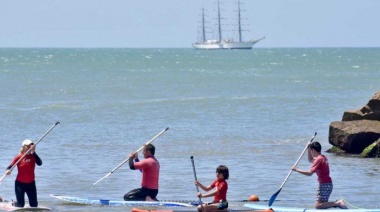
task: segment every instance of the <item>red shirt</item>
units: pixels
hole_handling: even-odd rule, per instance
[[[24,183],[30,183],[34,181],[35,179],[35,175],[34,171],[35,169],[36,161],[35,157],[31,154],[28,154],[17,164],[18,172],[16,179],[18,181]],[[23,155],[24,154],[19,154],[12,161],[10,166],[13,166]]]
[[[153,156],[150,157],[145,159],[139,162],[134,162],[134,165],[135,169],[142,169],[142,176],[143,174],[141,186],[146,188],[153,189],[158,189],[159,187],[159,173],[160,165],[157,159]]]
[[[211,185],[212,189],[213,188],[217,187],[215,188],[219,191],[218,192],[214,197],[214,203],[216,203],[220,201],[220,200],[225,201],[227,201],[227,195],[228,185],[226,181],[224,179],[220,180],[216,179]]]
[[[332,180],[329,175],[329,167],[328,160],[324,155],[320,155],[316,158],[315,158],[312,166],[310,170],[311,172],[315,172],[317,175],[319,184],[326,183],[332,183]]]

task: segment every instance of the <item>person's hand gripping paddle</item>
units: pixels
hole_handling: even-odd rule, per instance
[[[279,190],[274,194],[273,194],[268,203],[269,207],[271,206],[277,197],[278,195],[281,191],[284,185],[287,181],[291,174],[292,174],[293,170],[291,169],[289,173],[286,177],[285,179],[281,185]],[[297,166],[300,160],[308,148],[308,144],[303,151],[294,165],[295,166]],[[317,132],[315,132],[314,136],[312,138],[309,143],[310,144],[314,139],[317,134]]]

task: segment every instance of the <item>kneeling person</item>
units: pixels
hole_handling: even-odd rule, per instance
[[[307,176],[310,176],[316,173],[318,177],[318,184],[319,182],[317,197],[315,205],[315,209],[325,209],[333,207],[338,207],[342,209],[347,209],[347,208],[343,200],[339,200],[334,202],[330,202],[328,201],[333,189],[333,185],[332,180],[330,176],[330,172],[329,165],[327,157],[320,153],[322,148],[320,142],[314,142],[308,145],[308,158],[309,162],[313,164],[310,170],[305,170],[297,169],[297,167],[292,167],[292,170],[300,173]]]
[[[160,165],[158,160],[154,157],[155,151],[155,147],[151,144],[147,144],[149,145],[144,146],[143,150],[144,160],[140,161],[138,159],[138,153],[131,153],[129,156],[129,163],[130,169],[135,170],[142,170],[142,180],[141,187],[133,190],[124,195],[124,201],[157,201],[156,197],[158,193],[159,183],[159,175]]]

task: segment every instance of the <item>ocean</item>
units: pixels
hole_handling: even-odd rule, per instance
[[[261,200],[267,200],[277,191],[307,143],[317,131],[316,141],[322,143],[322,151],[329,149],[328,132],[330,122],[341,120],[344,111],[360,109],[380,88],[380,48],[260,48],[244,51],[198,51],[191,49],[45,49],[34,48],[22,49],[2,48],[0,52],[0,112],[1,170],[5,170],[19,150],[24,139],[38,140],[56,121],[61,122],[37,145],[37,151],[44,164],[36,169],[36,180],[40,205],[51,207],[55,211],[128,211],[132,208],[85,206],[65,203],[51,198],[50,194],[77,196],[88,198],[122,200],[125,193],[140,186],[141,172],[130,170],[126,164],[96,185],[91,185],[109,172],[150,139],[168,126],[168,131],[152,142],[156,147],[156,156],[161,164],[159,200],[197,200],[190,156],[194,156],[196,173],[200,182],[207,185],[214,180],[216,167],[222,164],[229,167],[230,173],[228,196],[231,208],[242,208],[243,204],[232,200],[244,200],[253,194],[258,195]],[[338,156],[324,152],[329,159],[334,186],[330,201],[343,198],[354,206],[368,208],[380,208],[378,200],[378,181],[380,160]],[[317,184],[316,175],[309,177],[294,172],[285,184],[274,205],[287,205],[311,208],[314,204]],[[8,200],[15,199],[14,191],[15,169],[11,175],[6,177],[0,186],[0,196]],[[311,165],[304,156],[297,167],[308,170]],[[206,197],[203,201],[213,201]]]

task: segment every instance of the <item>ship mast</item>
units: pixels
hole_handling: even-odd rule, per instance
[[[203,43],[206,42],[206,38],[205,23],[204,8],[202,8],[202,37]]]
[[[219,37],[218,41],[221,42],[222,40],[222,35],[221,22],[220,7],[220,5],[219,0],[217,1],[218,9],[218,37],[219,35],[218,39]]]
[[[242,42],[242,36],[241,21],[241,12],[240,5],[240,1],[238,1],[238,30],[239,38],[239,42]]]

